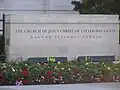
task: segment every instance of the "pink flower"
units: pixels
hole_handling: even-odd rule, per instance
[[[17,80],[15,84],[18,85],[23,85],[23,84],[21,80]]]

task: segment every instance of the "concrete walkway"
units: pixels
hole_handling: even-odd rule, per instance
[[[89,84],[74,84],[60,85],[37,85],[23,86],[0,86],[0,90],[120,90],[120,83],[101,83],[99,84],[93,83]]]

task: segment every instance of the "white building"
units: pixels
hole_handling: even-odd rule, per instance
[[[73,5],[71,3],[72,0],[0,0],[0,13],[3,14],[1,13],[12,14],[26,14],[24,13],[29,14],[29,13],[32,14],[30,13],[35,14],[43,14],[50,13],[54,14],[52,13],[67,14],[74,14],[72,13],[76,14],[75,13],[72,9],[73,9]]]

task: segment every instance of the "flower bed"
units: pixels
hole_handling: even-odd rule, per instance
[[[71,61],[63,63],[58,62],[58,63],[51,62],[47,63],[36,63],[22,62],[16,63],[18,62],[0,63],[0,85],[33,85],[50,84],[67,84],[84,83],[92,83],[109,82],[120,82],[120,64],[106,63],[104,62],[94,63],[88,60],[83,61],[85,62]]]

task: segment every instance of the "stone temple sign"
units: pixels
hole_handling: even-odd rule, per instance
[[[119,29],[118,16],[116,15],[63,15],[53,14],[29,15],[23,14],[25,15],[7,15],[6,18],[6,51],[7,59],[10,60],[18,60],[18,58],[23,58],[21,59],[25,60],[30,57],[42,57],[57,56],[64,57],[62,56],[67,56],[70,61],[74,58],[72,57],[83,56],[88,56],[92,55],[94,56],[99,55],[97,56],[104,55],[113,55],[117,58],[119,55],[118,51],[119,41],[119,35],[118,33]]]
[[[103,55],[107,56],[111,55],[116,57],[116,60],[119,55],[120,55],[118,50],[119,44],[119,27],[118,16],[116,15],[81,15],[79,14],[74,12],[73,9],[74,5],[70,4],[72,0],[0,0],[0,12],[1,16],[4,12],[5,16],[5,48],[6,59],[9,61],[14,60],[26,60],[30,57],[46,57],[53,56],[68,57],[69,60],[71,60],[75,57],[80,56],[101,56]]]

